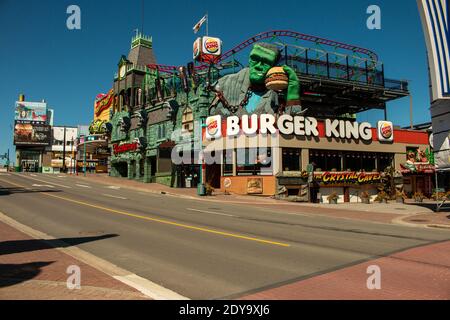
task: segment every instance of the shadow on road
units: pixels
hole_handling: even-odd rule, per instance
[[[408,205],[413,205],[418,206],[429,209],[433,211],[437,210],[436,209],[436,203],[429,203],[431,202],[425,203],[418,203],[414,202],[416,203],[405,203]],[[446,201],[442,207],[440,208],[440,212],[450,212],[450,202]]]
[[[8,241],[0,242],[0,255],[12,254],[19,253],[42,250],[56,248],[64,248],[90,242],[111,238],[119,236],[116,234],[105,234],[105,235],[85,237],[69,238],[53,239],[49,240],[41,239],[17,240]]]
[[[47,192],[45,193],[54,192],[61,192],[60,190],[48,189],[30,189],[14,187],[0,187],[0,196],[5,196],[10,195],[16,193],[38,193]]]
[[[56,261],[47,261],[45,262],[37,262],[18,264],[0,264],[0,288],[5,287],[11,286],[30,280],[34,278],[42,272],[41,268],[48,266]]]

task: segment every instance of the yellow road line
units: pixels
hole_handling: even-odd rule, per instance
[[[119,210],[109,208],[92,204],[86,202],[75,200],[68,198],[59,196],[44,192],[40,193],[50,197],[52,197],[82,205],[114,213],[150,221],[184,228],[194,230],[215,234],[236,238],[248,240],[262,243],[280,246],[285,247],[290,247],[289,244],[245,236],[237,234],[219,231],[216,230],[193,226],[160,219],[152,218]],[[0,180],[13,185],[23,188],[28,189],[28,187],[11,182],[0,179]]]

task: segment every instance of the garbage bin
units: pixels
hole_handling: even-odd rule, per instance
[[[191,188],[192,185],[191,181],[192,183],[192,178],[188,177],[190,178],[186,178],[185,180],[185,184],[186,188]]]

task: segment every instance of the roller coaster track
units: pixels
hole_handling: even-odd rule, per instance
[[[375,62],[379,61],[376,53],[368,49],[323,38],[287,30],[273,30],[271,31],[263,32],[249,38],[233,48],[224,53],[220,58],[215,61],[215,64],[219,64],[220,62],[224,61],[255,43],[266,39],[284,37],[292,38],[298,40],[302,40],[332,47],[334,51],[337,48],[361,54],[366,55],[368,60]],[[161,72],[168,73],[173,73],[177,68],[176,66],[157,64],[148,65],[149,68],[156,69]],[[203,71],[210,66],[206,64],[195,66],[195,71]]]

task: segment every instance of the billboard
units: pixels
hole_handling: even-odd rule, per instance
[[[97,96],[94,103],[94,120],[110,121],[110,110],[113,105],[114,99],[114,92],[112,88],[107,94],[101,94],[97,95]]]
[[[449,78],[450,72],[449,44],[448,41],[449,36],[448,29],[450,17],[446,14],[449,12],[449,4],[447,0],[417,0],[423,28],[425,37],[428,55],[428,61],[430,72],[432,102],[439,99],[450,99],[450,82]]]
[[[17,101],[15,107],[15,120],[20,121],[24,121],[36,123],[46,123],[48,114],[47,113],[47,104],[44,102],[37,102]]]
[[[51,127],[45,124],[41,124],[23,123],[19,121],[15,121],[14,134],[14,144],[17,146],[21,146],[25,145],[32,146],[46,146],[50,145],[51,139]]]

